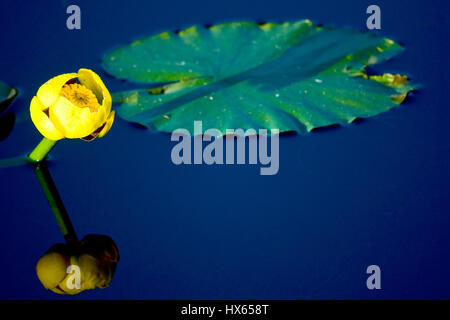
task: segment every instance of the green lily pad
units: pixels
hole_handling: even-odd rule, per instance
[[[113,101],[120,104],[117,114],[125,120],[138,123],[158,131],[171,132],[179,127],[193,131],[193,121],[202,119],[204,128],[217,128],[223,132],[227,129],[245,129],[278,128],[282,132],[288,131],[307,132],[315,128],[337,124],[349,123],[358,118],[370,117],[390,109],[402,102],[412,87],[405,76],[388,74],[377,76],[368,76],[365,72],[366,66],[375,64],[399,54],[404,49],[392,40],[374,35],[340,28],[320,27],[307,20],[294,22],[257,24],[249,22],[238,22],[221,24],[210,27],[193,26],[179,32],[166,32],[140,40],[114,50],[107,54],[103,60],[104,69],[110,74],[118,78],[149,85],[144,89],[127,90],[113,95]]]
[[[1,81],[0,82],[0,114],[6,110],[7,108],[17,95],[18,91],[15,89],[10,87],[5,83]]]

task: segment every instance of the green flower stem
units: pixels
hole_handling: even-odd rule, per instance
[[[42,161],[55,145],[57,141],[51,140],[44,137],[41,141],[30,154],[28,157],[31,161],[35,162],[39,162]]]
[[[58,224],[61,231],[65,239],[68,244],[76,244],[78,241],[76,234],[67,212],[53,180],[48,169],[46,161],[35,162],[34,166],[35,172],[38,179],[46,197],[53,212]]]

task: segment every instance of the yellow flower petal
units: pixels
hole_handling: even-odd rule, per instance
[[[72,274],[66,274],[66,276],[59,284],[59,289],[63,291],[65,295],[66,294],[73,295],[80,293],[85,289],[81,288],[81,283],[80,284],[80,289],[75,288],[69,288],[69,285],[72,286],[74,285],[74,273],[70,273]],[[75,256],[71,256],[70,259],[70,265],[75,265],[80,267],[80,282],[84,281],[83,280],[83,271],[82,271],[79,263],[79,259]],[[59,292],[53,291],[57,293]]]
[[[89,108],[80,108],[73,105],[70,101],[63,97],[59,97],[53,106],[49,109],[50,119],[58,130],[63,131],[66,138],[81,138],[89,135],[104,122],[106,117],[104,109],[100,108],[97,112],[91,112]]]
[[[48,108],[54,104],[58,98],[61,88],[69,81],[78,77],[77,73],[69,73],[67,74],[63,74],[55,77],[51,79],[41,86],[38,91],[36,95],[45,107]]]
[[[89,69],[83,69],[83,68],[78,71],[78,78],[81,84],[85,86],[91,90],[96,95],[99,102],[105,110],[107,115],[110,113],[112,102],[111,96],[108,90],[101,79],[96,73]]]
[[[69,258],[60,253],[54,252],[50,252],[43,255],[39,260],[36,266],[36,270],[38,278],[46,289],[52,289],[58,286],[58,285],[66,276],[66,270],[68,266]]]
[[[43,111],[45,107],[39,100],[37,97],[33,97],[30,106],[30,112],[31,118],[34,124],[38,130],[42,135],[48,139],[53,140],[59,140],[65,137],[54,125],[50,120],[47,114]]]
[[[100,260],[93,256],[89,254],[81,254],[79,258],[79,264],[81,271],[82,275],[81,277],[82,283],[81,285],[82,289],[95,289],[96,287],[103,288],[107,287],[112,278],[112,274],[108,267],[103,266]]]
[[[98,136],[100,138],[104,136],[111,128],[114,120],[115,111],[113,110],[109,115],[105,125],[101,131],[100,132]]]

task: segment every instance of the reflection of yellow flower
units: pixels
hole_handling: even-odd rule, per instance
[[[81,69],[76,73],[62,74],[51,79],[40,87],[36,95],[32,100],[30,106],[30,110],[31,118],[36,127],[42,135],[51,140],[59,140],[63,138],[81,138],[85,140],[91,140],[105,135],[111,127],[114,119],[114,111],[111,111],[111,95],[98,75],[89,69]],[[76,83],[77,78],[80,83]]]
[[[87,235],[77,247],[69,247],[63,244],[57,244],[51,247],[39,260],[36,266],[36,271],[39,279],[45,288],[59,294],[77,294],[87,289],[106,288],[109,284],[113,277],[119,257],[118,249],[113,240],[109,237],[101,235]],[[76,288],[73,284],[73,272],[69,273],[67,268],[70,266],[75,266],[79,267],[80,282],[80,287]]]

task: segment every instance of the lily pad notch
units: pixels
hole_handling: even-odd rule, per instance
[[[5,83],[1,81],[0,82],[0,114],[2,114],[8,107],[18,94],[18,90],[14,88],[11,87]]]

